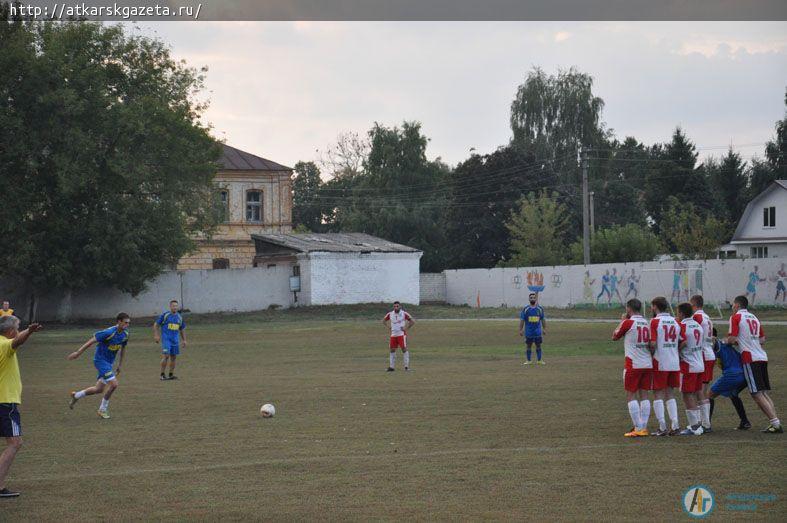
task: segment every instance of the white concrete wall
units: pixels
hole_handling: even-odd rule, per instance
[[[525,303],[530,292],[528,288],[528,273],[543,275],[544,289],[540,294],[540,303],[547,306],[566,307],[594,303],[601,290],[601,278],[605,271],[615,269],[622,280],[618,283],[617,288],[623,301],[634,296],[633,291],[627,295],[629,288],[627,279],[633,268],[639,280],[637,286],[637,297],[646,301],[657,295],[673,298],[674,272],[674,262],[645,262],[589,265],[523,268],[469,269],[446,271],[446,301],[451,304],[475,306],[478,302],[482,307],[519,306]],[[756,282],[755,304],[775,304],[776,282],[776,272],[787,263],[787,258],[753,259],[714,260],[685,262],[690,269],[687,273],[679,272],[680,297],[675,297],[673,301],[684,300],[692,294],[703,294],[708,302],[731,302],[735,296],[746,293],[750,275],[757,265],[759,277],[765,280]],[[697,275],[699,266],[707,269],[698,280]],[[618,294],[613,292],[613,303],[619,303]],[[645,269],[668,269],[660,272],[650,272]],[[590,276],[586,285],[586,270]],[[600,300],[606,304],[606,295]]]
[[[128,312],[131,316],[153,316],[164,310],[171,299],[177,299],[190,312],[201,313],[262,310],[274,305],[289,307],[293,305],[293,295],[289,290],[290,266],[278,266],[271,268],[252,268],[246,269],[174,271],[166,272],[148,284],[146,291],[135,297],[116,290],[103,288],[89,289],[68,296],[62,292],[41,296],[38,301],[37,317],[42,321],[110,318],[120,311]],[[26,297],[17,292],[11,295],[20,315],[25,316]]]
[[[399,301],[418,305],[420,301],[419,270],[421,253],[373,253],[368,254],[352,253],[311,253],[309,264],[309,301],[310,305],[346,304]]]
[[[446,298],[446,277],[444,273],[420,273],[420,298],[421,302],[445,302]]]

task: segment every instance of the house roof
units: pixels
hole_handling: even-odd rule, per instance
[[[730,243],[734,243],[738,241],[758,241],[754,238],[744,238],[743,233],[745,226],[752,214],[756,205],[758,205],[760,200],[775,190],[787,190],[787,180],[783,179],[775,180],[769,185],[759,194],[752,199],[747,205],[739,221],[734,234]]]
[[[277,234],[253,234],[252,239],[288,248],[300,252],[358,252],[399,253],[422,252],[417,249],[407,246],[395,243],[363,233],[330,233],[318,234],[314,233],[296,234]]]
[[[222,143],[223,151],[219,162],[223,171],[241,170],[246,171],[250,170],[265,171],[291,171],[291,168],[238,149]]]

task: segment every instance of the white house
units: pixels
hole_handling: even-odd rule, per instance
[[[761,193],[749,202],[736,229],[730,244],[736,251],[738,257],[763,258],[787,257],[787,180],[775,180]]]
[[[297,303],[305,305],[349,304],[399,301],[412,304],[420,304],[420,259],[423,253],[417,249],[361,233],[293,234],[270,233],[266,234],[252,234],[256,250],[254,261],[255,267],[280,270],[283,266],[290,268],[292,289],[297,295]]]

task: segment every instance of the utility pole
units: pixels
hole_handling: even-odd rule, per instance
[[[589,212],[588,205],[589,201],[588,186],[588,177],[587,154],[585,150],[580,149],[582,173],[582,200],[583,223],[583,260],[585,265],[590,265],[590,246],[589,223]]]
[[[594,204],[594,191],[589,191],[589,202],[590,224],[590,233],[591,239],[595,233]]]

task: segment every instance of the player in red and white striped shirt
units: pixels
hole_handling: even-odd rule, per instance
[[[391,334],[389,345],[390,352],[388,372],[393,372],[395,369],[395,359],[396,349],[400,348],[403,354],[404,366],[405,371],[409,371],[409,352],[407,346],[407,331],[416,323],[410,314],[401,309],[401,305],[399,301],[395,301],[393,305],[393,311],[387,313],[383,320],[383,325],[390,326]]]
[[[703,351],[704,369],[702,380],[703,386],[700,408],[701,411],[703,432],[711,432],[710,416],[712,399],[710,399],[710,384],[713,380],[713,373],[716,357],[713,348],[713,323],[709,316],[703,311],[704,299],[701,295],[693,295],[690,301],[694,312],[693,319],[702,326],[703,334],[703,342],[702,347]]]
[[[741,357],[745,378],[752,398],[759,407],[768,417],[770,424],[763,432],[770,433],[783,433],[783,429],[776,413],[774,403],[767,393],[770,389],[767,367],[768,358],[761,345],[765,342],[765,336],[760,322],[755,315],[747,311],[748,299],[744,296],[739,296],[734,299],[733,306],[733,315],[730,319],[730,329],[726,343],[735,346]]]
[[[647,398],[647,391],[651,389],[652,381],[652,357],[649,349],[650,329],[648,322],[641,314],[642,304],[639,299],[631,299],[626,304],[626,312],[623,316],[621,322],[613,333],[612,340],[624,339],[625,364],[624,369],[624,387],[626,391],[629,412],[634,426],[633,430],[623,435],[626,437],[635,437],[648,436],[647,424],[650,412],[650,402]]]
[[[702,379],[705,369],[703,355],[703,327],[693,319],[693,309],[691,304],[687,302],[677,305],[677,318],[680,328],[680,339],[679,344],[681,375],[681,388],[689,424],[685,430],[681,431],[679,435],[703,435],[702,419],[700,411],[700,402],[702,398]]]
[[[654,411],[659,422],[659,431],[653,434],[657,436],[678,435],[680,431],[677,404],[674,395],[673,389],[680,387],[680,370],[678,348],[679,327],[677,321],[667,311],[669,306],[666,297],[658,296],[651,301],[653,316],[650,323],[650,346],[653,351],[654,367],[653,373]],[[665,406],[671,422],[671,430],[667,430],[665,414]]]

